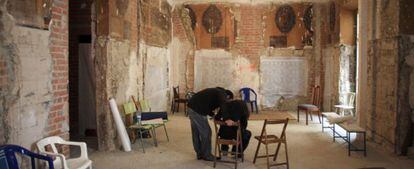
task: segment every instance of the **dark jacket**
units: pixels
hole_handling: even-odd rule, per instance
[[[241,100],[235,100],[227,102],[221,106],[220,110],[216,116],[215,115],[215,120],[225,121],[230,119],[234,121],[240,121],[241,129],[243,134],[243,130],[246,130],[248,124],[249,112],[247,108],[246,103]],[[237,135],[237,127],[233,126],[220,126],[219,132],[219,136],[224,139],[236,139]]]
[[[217,109],[218,108],[223,104],[225,103],[226,99],[226,95],[225,90],[217,88],[208,88],[198,92],[192,96],[188,102],[188,107],[192,109],[194,111],[200,114],[205,116],[206,115],[214,116],[213,110]]]

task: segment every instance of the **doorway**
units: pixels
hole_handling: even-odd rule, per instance
[[[341,8],[340,15],[340,57],[339,87],[339,102],[342,104],[348,104],[351,106],[355,107],[355,100],[357,84],[357,61],[358,53],[357,34],[358,25],[357,21],[358,13],[358,9],[351,6],[346,6]],[[355,116],[355,108],[353,111]]]
[[[96,117],[95,98],[94,64],[93,60],[91,40],[92,20],[92,1],[88,0],[79,0],[77,1],[69,1],[69,96],[70,140],[86,142],[91,149],[97,149]]]

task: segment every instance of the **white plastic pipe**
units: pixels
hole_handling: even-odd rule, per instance
[[[122,120],[116,103],[114,99],[112,98],[110,98],[109,102],[114,119],[116,124],[117,130],[118,133],[121,139],[122,145],[125,152],[127,152],[131,151],[131,143],[129,138],[124,124]]]

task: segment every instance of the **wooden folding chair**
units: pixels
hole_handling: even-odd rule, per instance
[[[289,120],[288,118],[284,120],[265,120],[262,130],[261,134],[262,135],[253,137],[259,141],[255,154],[254,158],[253,163],[255,163],[257,158],[267,158],[267,168],[269,169],[271,166],[286,165],[288,169],[289,169],[288,153],[287,146],[286,133],[285,135],[286,128]],[[273,161],[276,161],[280,148],[281,144],[284,144],[285,148],[286,160],[286,162],[281,163],[277,163],[270,165],[269,158],[269,157],[273,156]],[[266,129],[267,125],[276,125],[279,124],[283,124],[283,129],[279,137],[275,135],[269,135]],[[275,154],[273,154],[269,155],[268,144],[278,144],[277,147]],[[261,144],[264,144],[265,146],[266,151],[266,155],[264,155],[258,156],[258,152]]]
[[[215,148],[214,156],[217,157],[217,150],[218,152],[219,157],[221,157],[222,152],[220,148],[222,144],[223,145],[229,145],[236,146],[236,151],[230,153],[233,154],[235,156],[234,161],[216,160],[218,159],[214,158],[214,169],[216,166],[216,162],[233,163],[235,164],[235,169],[237,169],[238,161],[238,155],[241,155],[242,162],[244,162],[244,159],[243,150],[240,150],[239,147],[243,147],[241,135],[241,131],[240,122],[236,122],[233,126],[237,127],[237,133],[236,140],[222,139],[219,137],[218,132],[219,126],[226,126],[226,123],[222,121],[214,120],[214,124],[216,137]]]

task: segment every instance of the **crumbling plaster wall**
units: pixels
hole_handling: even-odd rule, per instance
[[[34,143],[45,136],[55,135],[59,135],[67,139],[69,129],[68,125],[67,90],[67,78],[68,80],[67,68],[67,3],[59,0],[55,0],[52,5],[51,21],[48,29],[44,30],[36,27],[29,27],[16,25],[22,20],[17,20],[11,15],[6,7],[6,3],[15,3],[12,1],[2,0],[0,3],[0,38],[1,48],[0,52],[2,64],[2,76],[5,75],[1,83],[1,108],[0,124],[2,129],[0,143],[18,144],[31,149]],[[14,11],[16,13],[25,11]]]
[[[109,98],[115,98],[116,102],[121,105],[130,100],[130,96],[137,96],[141,87],[139,80],[140,71],[139,67],[138,44],[138,37],[137,18],[138,20],[137,4],[135,1],[125,0],[113,0],[109,1],[96,1],[95,6],[96,24],[96,28],[93,33],[94,53],[96,89],[96,101],[98,141],[99,150],[113,150],[119,144],[112,115],[109,108],[108,102]],[[122,107],[120,105],[119,110],[122,112]]]
[[[171,43],[171,74],[170,78],[171,86],[180,86],[180,94],[183,95],[187,91],[193,91],[194,87],[194,54],[196,46],[195,37],[194,33],[192,30],[192,25],[191,20],[188,9],[182,6],[175,6],[172,12],[172,25],[173,33],[172,35],[173,39]],[[173,95],[171,92],[171,98]]]
[[[359,88],[364,88],[364,90],[359,90],[359,99],[364,100],[359,105],[358,111],[360,119],[361,125],[367,129],[370,140],[383,149],[391,151],[395,150],[396,142],[396,134],[398,105],[398,89],[399,51],[399,0],[392,0],[388,1],[372,1],[359,3],[363,6],[359,11],[368,10],[367,16],[363,15],[361,19],[361,24],[365,24],[369,26],[366,32],[366,36],[362,38],[362,42],[366,38],[368,38],[368,53],[361,53],[362,61],[366,56],[366,73],[364,67],[360,73],[365,78],[359,78],[360,81],[365,83],[359,83]]]
[[[322,105],[323,111],[334,111],[334,105],[338,104],[339,98],[340,57],[340,43],[339,39],[340,23],[339,13],[340,5],[337,1],[331,1],[328,3],[324,3],[319,5],[319,10],[316,11],[320,13],[321,17],[317,19],[320,25],[319,27],[319,35],[320,41],[315,43],[320,44],[321,59],[320,57],[322,63],[319,71],[321,79],[321,88],[323,92],[322,96],[323,103]],[[334,4],[335,8],[335,12],[334,14],[330,6]],[[331,20],[332,15],[336,20]]]
[[[266,24],[270,24],[275,23],[266,23],[268,14],[266,9],[271,10],[267,5],[259,4],[225,3],[230,9],[232,15],[237,22],[235,42],[233,46],[226,50],[220,49],[201,49],[195,51],[194,59],[187,57],[187,67],[194,67],[195,79],[193,84],[189,77],[187,80],[187,86],[195,86],[194,90],[196,91],[206,87],[211,87],[220,86],[231,89],[238,98],[238,90],[243,87],[252,87],[259,95],[259,102],[263,99],[260,93],[261,88],[260,81],[260,58],[272,57],[277,56],[305,57],[309,65],[308,86],[321,83],[322,68],[321,67],[322,62],[321,57],[322,53],[321,46],[317,44],[323,39],[319,36],[314,43],[315,47],[307,47],[298,50],[294,48],[281,48],[275,49],[266,47],[264,38],[266,30],[265,31]],[[283,101],[282,105],[277,98],[273,99],[275,102],[273,106],[266,108],[277,108],[285,110],[295,110],[297,103],[308,101],[309,98],[302,96],[289,97]],[[186,29],[186,34],[193,31],[190,29]],[[306,96],[310,96],[310,86]],[[206,72],[201,76],[197,76],[201,72]],[[222,77],[224,71],[225,73],[228,77]],[[203,61],[210,58],[211,62]],[[195,2],[188,4],[193,5],[198,4]],[[319,18],[317,13],[313,18]],[[189,69],[187,71],[191,76],[191,70]],[[198,22],[195,27],[202,25]],[[212,69],[211,64],[217,66]],[[180,5],[176,5],[175,8],[180,8]],[[193,40],[188,37],[187,41]],[[316,30],[319,32],[323,32],[323,30]],[[296,23],[302,26],[303,23]],[[173,20],[174,22],[183,20]],[[219,66],[224,64],[228,66]],[[183,41],[179,37],[178,40]],[[284,3],[277,3],[279,5]],[[321,22],[315,20],[314,22]],[[214,61],[218,61],[216,64]]]
[[[95,55],[96,99],[98,142],[99,150],[114,150],[119,143],[112,116],[108,104],[108,99],[112,97],[115,98],[121,112],[123,110],[121,105],[129,101],[131,96],[135,96],[135,98],[149,100],[153,110],[166,110],[168,101],[168,64],[170,53],[168,47],[171,40],[171,6],[163,0],[155,1],[139,0],[141,1],[121,0],[99,0],[95,2],[96,28],[93,33],[94,51]]]
[[[167,48],[163,48],[145,45],[146,44],[140,44],[140,57],[142,57],[144,61],[143,62],[144,66],[142,70],[144,73],[144,77],[143,79],[144,83],[143,90],[143,98],[150,104],[151,110],[156,111],[166,111],[169,103],[168,102],[169,98],[168,96],[169,86],[168,88],[169,81],[168,76],[169,78],[169,65],[168,63],[170,55],[170,50]]]
[[[140,35],[139,44],[140,58],[142,65],[142,94],[140,98],[148,101],[153,111],[163,111],[168,110],[170,90],[171,88],[170,81],[175,73],[172,61],[175,60],[171,54],[171,48],[176,44],[171,44],[172,38],[172,8],[166,0],[148,1],[142,0],[139,3],[139,11]],[[178,63],[183,61],[177,58]]]

